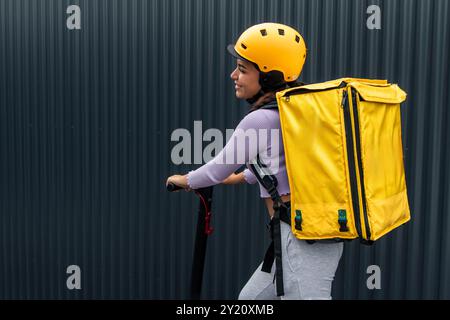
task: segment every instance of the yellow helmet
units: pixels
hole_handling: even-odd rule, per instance
[[[286,25],[275,23],[263,23],[252,26],[243,32],[237,41],[235,45],[229,45],[227,49],[233,55],[238,58],[243,58],[257,65],[260,71],[264,73],[268,73],[272,71],[277,71],[281,72],[285,82],[293,82],[300,76],[306,57],[306,46],[301,34],[294,29]]]

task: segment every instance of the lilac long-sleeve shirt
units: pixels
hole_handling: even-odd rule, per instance
[[[248,162],[253,159],[259,154],[261,160],[277,178],[278,182],[277,189],[280,195],[289,194],[290,190],[285,165],[285,158],[278,110],[272,109],[259,109],[246,115],[237,126],[233,134],[219,154],[213,159],[201,167],[194,171],[189,172],[187,178],[189,187],[193,189],[203,188],[221,183],[225,179],[240,168],[244,164],[248,165],[244,172],[244,176],[247,183],[252,184],[258,182],[255,176],[249,168]],[[271,197],[260,183],[260,197],[265,198]]]

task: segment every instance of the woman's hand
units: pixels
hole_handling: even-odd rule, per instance
[[[166,182],[166,186],[170,183],[171,183],[184,189],[186,190],[184,191],[191,191],[191,189],[189,187],[187,179],[187,174],[185,175],[173,175],[168,178]]]

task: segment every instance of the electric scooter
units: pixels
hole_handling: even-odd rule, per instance
[[[204,266],[208,236],[213,232],[213,228],[211,226],[211,208],[213,187],[208,187],[195,190],[193,190],[199,198],[198,216],[197,223],[193,258],[191,274],[191,287],[190,298],[194,300],[199,300],[201,295]],[[170,183],[166,186],[169,192],[173,192],[182,189],[182,188]]]

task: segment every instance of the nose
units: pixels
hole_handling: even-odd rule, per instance
[[[234,69],[232,73],[230,75],[231,79],[236,80],[238,79],[238,68]]]

